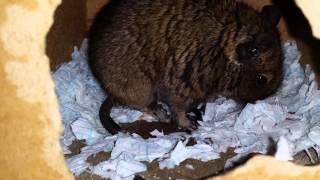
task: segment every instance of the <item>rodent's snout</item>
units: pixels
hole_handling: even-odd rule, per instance
[[[245,75],[242,77],[240,85],[238,91],[238,99],[239,99],[244,102],[253,103],[258,100],[261,100],[266,98],[270,96],[275,93],[279,88],[281,86],[282,80],[282,75],[281,70],[277,70],[279,71],[275,71],[272,73],[263,73],[245,72]]]

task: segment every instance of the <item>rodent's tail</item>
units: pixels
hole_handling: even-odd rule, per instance
[[[121,129],[119,125],[115,123],[115,121],[111,118],[110,114],[114,103],[114,98],[110,96],[102,103],[102,104],[99,111],[99,115],[101,123],[106,130],[112,134],[114,134],[118,133]]]

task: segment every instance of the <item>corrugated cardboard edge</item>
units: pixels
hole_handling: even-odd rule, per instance
[[[53,21],[53,14],[55,9],[61,0],[0,0],[0,7],[0,104],[0,179],[9,180],[21,179],[25,180],[52,179],[72,179],[72,176],[68,170],[63,156],[59,142],[59,136],[62,130],[62,125],[58,109],[57,99],[54,92],[54,88],[49,69],[49,61],[45,53],[45,41],[47,33]]]

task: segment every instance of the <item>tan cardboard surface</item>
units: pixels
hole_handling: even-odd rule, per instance
[[[313,34],[315,36],[318,38],[320,38],[320,13],[319,9],[320,5],[320,1],[318,0],[296,0],[297,5],[299,6],[305,15],[307,17],[312,28]]]
[[[0,179],[7,180],[24,179],[24,180],[47,179],[72,179],[67,170],[59,144],[58,139],[62,128],[52,81],[50,76],[48,59],[45,55],[45,37],[53,21],[52,16],[55,8],[59,2],[58,0],[0,0],[0,7],[0,96],[1,100],[0,111]]]

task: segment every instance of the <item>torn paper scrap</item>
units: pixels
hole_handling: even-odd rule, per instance
[[[293,155],[291,151],[292,147],[291,149],[289,142],[288,142],[285,137],[281,136],[277,144],[277,150],[275,156],[276,159],[286,161],[293,160]]]

